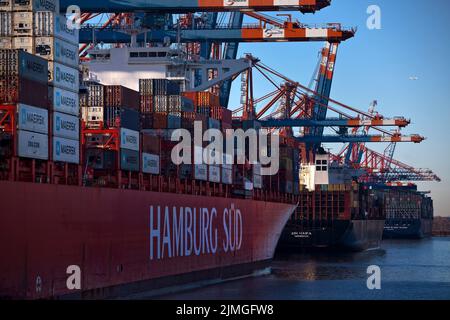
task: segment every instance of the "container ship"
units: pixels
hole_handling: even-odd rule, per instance
[[[362,184],[358,182],[358,176],[362,173],[352,170],[348,173],[341,167],[330,166],[330,156],[322,150],[316,156],[316,164],[314,170],[302,170],[303,175],[302,190],[298,207],[289,220],[281,236],[278,249],[284,252],[298,252],[302,250],[327,250],[360,251],[379,248],[381,243],[386,214],[384,208],[385,195],[382,191],[374,190],[371,185]],[[310,185],[308,191],[304,186]],[[316,181],[311,184],[309,180]]]
[[[79,70],[56,62],[50,68],[47,60],[20,50],[0,50],[2,81],[2,170],[0,188],[4,205],[1,214],[2,251],[5,255],[1,265],[1,295],[5,297],[34,298],[62,297],[73,294],[66,286],[68,266],[78,266],[83,277],[81,297],[106,297],[119,295],[140,288],[150,289],[211,278],[228,278],[260,268],[273,257],[277,241],[286,222],[296,207],[294,196],[280,191],[271,195],[260,190],[261,186],[245,178],[244,169],[257,176],[258,165],[247,168],[230,165],[174,165],[171,161],[171,152],[176,143],[170,140],[171,130],[178,128],[192,130],[195,119],[207,128],[227,128],[232,126],[231,112],[219,105],[217,96],[209,92],[181,93],[178,82],[165,79],[140,79],[138,91],[117,85],[103,85],[91,79],[86,80],[79,91]],[[47,71],[54,67],[55,75],[48,86]],[[77,115],[80,102],[83,111],[81,121]],[[293,147],[284,147],[288,153]]]
[[[135,30],[130,32],[131,43],[114,46],[96,46],[80,59],[80,29],[71,28],[58,1],[45,1],[2,1],[0,8],[0,190],[2,206],[0,213],[0,249],[3,255],[0,265],[0,297],[17,299],[101,298],[124,297],[132,293],[247,275],[268,265],[277,247],[341,247],[354,250],[362,250],[378,246],[384,226],[383,193],[354,181],[334,182],[328,178],[328,155],[305,150],[305,144],[288,129],[276,130],[270,135],[279,135],[279,170],[270,176],[262,173],[268,168],[258,160],[252,162],[249,153],[240,154],[244,162],[238,164],[235,145],[227,152],[210,155],[206,142],[195,140],[196,127],[203,136],[206,130],[215,129],[223,133],[233,129],[261,131],[263,121],[251,116],[235,119],[220,92],[242,72],[241,90],[249,92],[254,58],[202,59],[199,42],[172,45],[164,43],[138,45]],[[277,30],[253,26],[242,30],[242,35],[251,34],[247,41],[276,41],[294,36],[295,41],[343,41],[353,36],[334,24],[310,30],[290,19],[285,23],[277,23]],[[198,153],[221,158],[219,163],[174,164],[173,153],[178,143],[170,139],[178,128],[195,137],[189,144],[193,159]],[[260,9],[301,7],[308,13],[329,5],[329,1],[307,1],[294,4],[289,0],[255,6]],[[336,46],[328,44],[325,50],[329,63],[320,67],[328,97],[331,83],[326,77],[332,76]],[[294,81],[283,85],[285,101],[282,106],[287,115]],[[200,19],[203,31],[207,30],[199,16],[187,14],[188,27]],[[252,7],[248,4],[226,4],[223,10]],[[243,109],[253,109],[255,99],[247,95]],[[152,22],[167,22],[167,15],[155,14]],[[318,179],[312,182],[305,178],[313,167]],[[256,151],[268,155],[275,146],[269,145]],[[234,26],[230,40],[239,39]],[[131,16],[124,14],[119,17],[129,22]],[[206,12],[212,9],[201,1]],[[129,3],[114,4],[120,9]],[[316,99],[326,103],[327,99],[321,96]],[[250,149],[250,142],[244,142],[245,149]],[[170,8],[174,13],[186,9]],[[79,3],[88,8],[90,4],[84,1]],[[190,3],[189,12],[197,6]],[[262,17],[265,26],[270,19]]]
[[[385,191],[386,195],[385,207],[386,213],[386,223],[384,229],[383,237],[389,239],[420,239],[432,236],[433,214],[434,216],[433,205],[433,200],[424,192],[417,191],[417,186],[411,185],[412,186],[394,187]]]

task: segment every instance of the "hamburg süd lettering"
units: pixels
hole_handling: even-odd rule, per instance
[[[224,253],[240,250],[243,240],[243,222],[242,215],[239,209],[235,209],[233,203],[230,208],[225,208],[222,213],[222,217],[219,216],[219,211],[215,208],[196,207],[158,206],[150,206],[150,260],[157,260],[169,258],[182,257],[197,256],[209,254],[217,254],[219,244]]]

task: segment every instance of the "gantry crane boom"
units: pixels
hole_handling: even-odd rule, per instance
[[[217,11],[221,12],[234,11],[288,11],[315,12],[329,6],[331,2],[330,0],[257,0],[235,1],[213,0],[122,0],[118,1],[114,0],[98,0],[94,1],[88,0],[79,0],[75,2],[70,0],[60,0],[60,9],[61,13],[65,13],[70,6],[75,5],[79,6],[84,13],[109,12],[133,12],[176,13],[199,12]]]
[[[331,118],[326,118],[322,120],[308,119],[303,118],[295,119],[290,118],[286,119],[271,119],[259,120],[260,124],[264,127],[334,127],[341,127],[382,126],[387,126],[404,127],[408,125],[410,121],[404,118],[398,117],[400,118],[388,119],[377,119],[369,120],[353,119]]]
[[[282,28],[273,28],[267,29],[253,25],[246,27],[238,28],[234,25],[230,25],[222,28],[200,29],[166,30],[154,30],[142,33],[136,37],[136,42],[162,42],[168,38],[173,42],[207,42],[205,43],[218,42],[242,43],[247,42],[278,42],[282,41],[299,42],[305,42],[326,41],[336,43],[351,39],[355,34],[355,30],[351,29],[344,29],[335,25],[328,25],[321,27],[308,27],[307,25],[297,26],[287,25]],[[130,43],[131,39],[131,35],[127,33],[127,29],[118,27],[103,28],[100,33],[100,27],[90,25],[82,27],[80,31],[80,43],[92,43],[93,41],[107,43]]]

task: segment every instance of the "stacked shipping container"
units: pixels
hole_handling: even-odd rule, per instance
[[[17,132],[16,140],[9,145],[15,144],[16,156],[27,158],[46,160],[49,158],[49,141],[48,137],[49,129],[48,95],[47,86],[47,70],[48,66],[47,61],[22,51],[16,50],[0,50],[0,102],[2,106],[6,106],[11,105],[15,107],[16,114]],[[35,101],[36,105],[29,105]],[[4,112],[0,105],[0,112]]]
[[[79,163],[79,125],[79,103],[78,92],[79,88],[78,69],[78,29],[68,29],[66,18],[59,14],[59,0],[40,1],[12,1],[7,5],[0,7],[4,12],[0,14],[3,18],[0,27],[0,35],[11,39],[11,48],[21,50],[20,56],[27,52],[48,60],[45,70],[45,82],[33,86],[23,77],[14,78],[7,90],[19,96],[11,98],[18,102],[27,103],[35,106],[48,108],[48,118],[52,134],[50,141],[51,157],[55,162]],[[37,56],[29,59],[38,60]],[[3,38],[4,43],[8,42]]]

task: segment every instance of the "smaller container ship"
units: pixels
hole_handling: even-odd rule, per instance
[[[385,202],[386,220],[383,237],[386,238],[403,239],[420,239],[432,236],[432,230],[434,210],[433,209],[433,200],[424,192],[418,192],[416,186],[409,186],[407,187],[396,187],[385,190]]]
[[[371,186],[362,184],[351,180],[351,174],[347,173],[348,179],[336,179],[337,175],[343,176],[344,169],[328,167],[329,157],[326,153],[316,154],[316,166],[311,171],[315,171],[313,180],[307,169],[303,167],[302,184],[310,190],[303,189],[300,195],[300,200],[297,208],[282,233],[278,247],[282,251],[321,249],[334,249],[350,251],[360,251],[378,248],[381,242],[385,220],[384,203],[384,193],[378,190],[374,190]],[[334,184],[337,180],[341,180],[339,184]]]

